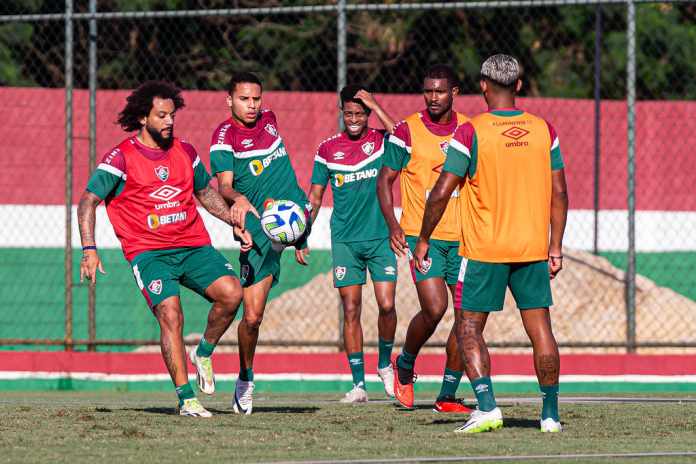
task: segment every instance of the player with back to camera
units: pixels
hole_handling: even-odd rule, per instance
[[[458,80],[453,70],[448,65],[434,65],[428,69],[423,81],[423,94],[427,108],[411,115],[397,125],[386,143],[383,166],[379,175],[377,191],[381,208],[389,228],[392,249],[400,256],[410,253],[415,247],[427,198],[445,161],[446,148],[456,129],[467,121],[467,117],[452,108],[454,97],[459,94]],[[414,403],[413,381],[415,360],[420,350],[435,331],[448,306],[448,289],[454,295],[461,259],[457,252],[459,247],[459,225],[458,190],[450,198],[444,216],[433,233],[433,248],[429,256],[429,268],[415,268],[411,259],[412,275],[417,291],[421,309],[410,321],[404,346],[395,363],[395,396],[404,407],[412,408]],[[453,327],[448,337],[446,347],[447,359],[441,389],[433,409],[438,412],[469,413],[470,409],[454,398],[462,375],[463,365],[457,349],[457,342]],[[400,223],[394,215],[392,185],[400,174],[402,212]]]
[[[562,242],[568,209],[564,165],[556,132],[549,122],[515,107],[515,97],[522,87],[521,68],[517,60],[510,55],[498,54],[490,57],[482,63],[480,86],[489,111],[476,116],[468,123],[458,128],[450,145],[444,168],[428,200],[422,226],[414,256],[418,269],[430,252],[429,241],[453,191],[465,180],[461,200],[461,252],[464,258],[457,288],[459,316],[456,323],[459,346],[478,405],[467,422],[456,432],[475,433],[500,428],[503,424],[502,414],[496,403],[490,376],[490,358],[483,334],[489,313],[502,310],[507,286],[511,290],[521,314],[522,322],[533,347],[534,364],[543,399],[540,426],[541,432],[558,432],[562,430],[558,409],[558,389],[560,362],[558,347],[552,332],[549,308],[553,303],[549,282],[562,270]]]
[[[327,183],[330,183],[334,199],[334,206],[331,218],[331,243],[334,287],[338,288],[343,308],[343,325],[344,345],[353,379],[353,387],[340,401],[347,403],[366,402],[368,398],[366,390],[363,348],[363,333],[361,323],[362,287],[366,282],[366,269],[370,272],[378,308],[378,375],[382,381],[387,395],[393,397],[393,370],[391,366],[391,356],[397,321],[394,305],[397,274],[396,257],[389,244],[389,232],[378,204],[374,200],[377,176],[382,164],[385,132],[368,127],[369,114],[374,111],[387,131],[391,131],[394,123],[369,92],[356,85],[348,85],[341,90],[340,99],[344,130],[322,142],[316,152],[309,196],[314,220],[321,206]],[[298,260],[303,259],[303,251],[297,250]]]
[[[212,173],[217,176],[219,192],[231,207],[231,216],[253,237],[253,247],[240,254],[240,275],[243,292],[244,314],[238,326],[240,372],[235,386],[234,411],[246,415],[252,413],[254,384],[253,361],[261,324],[270,289],[277,283],[280,275],[280,260],[282,249],[272,244],[261,228],[259,212],[267,199],[292,201],[305,210],[308,219],[309,205],[305,193],[299,186],[282,138],[279,134],[275,113],[266,109],[262,110],[262,83],[256,75],[246,72],[237,72],[230,78],[226,100],[232,116],[221,123],[213,132],[210,151]],[[296,244],[295,248],[306,248],[306,240],[310,230],[308,223],[305,233]]]
[[[191,354],[197,369],[198,385],[207,394],[214,390],[211,357],[215,345],[233,321],[242,297],[242,289],[230,263],[212,247],[209,235],[196,208],[194,196],[206,210],[219,219],[232,225],[231,215],[223,198],[209,186],[210,177],[193,146],[174,136],[175,114],[185,105],[180,90],[165,82],[147,81],[127,96],[127,102],[117,121],[126,132],[138,131],[105,154],[89,181],[78,205],[78,220],[83,249],[83,255],[80,267],[80,280],[86,278],[96,283],[96,270],[104,273],[95,242],[96,207],[104,199],[106,211],[139,287],[160,326],[160,340],[161,352],[179,398],[178,411],[180,415],[210,418],[211,414],[199,403],[188,380],[183,334],[183,314],[179,293],[179,282],[213,303],[209,313],[207,326],[199,345]],[[250,235],[235,226],[235,233],[242,238],[242,250],[252,245]]]

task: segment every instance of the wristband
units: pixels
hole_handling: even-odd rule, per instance
[[[89,245],[87,246],[83,246],[82,248],[83,252],[89,250],[95,250],[96,252],[97,248],[96,245]]]

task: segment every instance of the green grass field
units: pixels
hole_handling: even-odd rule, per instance
[[[384,402],[375,402],[364,405],[342,405],[336,402],[337,395],[314,394],[310,395],[257,394],[253,416],[232,415],[229,394],[201,400],[217,415],[207,420],[174,416],[174,395],[162,393],[77,393],[73,392],[47,393],[8,392],[0,396],[0,462],[140,462],[178,462],[194,459],[200,462],[243,462],[363,459],[401,459],[417,457],[465,457],[696,451],[696,395],[691,402],[637,403],[562,403],[561,410],[565,433],[551,436],[538,432],[539,405],[516,397],[500,400],[506,424],[501,431],[470,436],[454,435],[453,430],[465,418],[432,413],[428,404],[410,412]],[[561,462],[693,462],[696,456],[686,457],[604,458],[570,459]]]

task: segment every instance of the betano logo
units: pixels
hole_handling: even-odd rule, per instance
[[[188,213],[184,211],[174,213],[160,216],[150,213],[147,218],[148,227],[152,230],[155,230],[162,226],[179,222],[185,221]]]
[[[529,134],[529,131],[518,127],[517,126],[513,126],[500,134],[504,136],[510,138],[514,140],[514,142],[509,142],[504,145],[507,147],[515,147],[528,146],[530,142],[518,140]]]
[[[372,178],[377,177],[379,170],[375,168],[365,170],[352,173],[338,174],[335,175],[334,184],[336,187],[340,187],[345,184]]]
[[[251,172],[255,177],[261,175],[264,170],[269,167],[272,162],[276,159],[287,156],[287,152],[283,145],[281,146],[272,153],[266,157],[260,160],[258,159],[252,160],[249,164],[249,168]]]

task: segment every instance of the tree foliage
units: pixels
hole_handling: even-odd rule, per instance
[[[347,59],[348,81],[365,83],[373,90],[383,92],[419,92],[424,67],[433,62],[451,63],[461,76],[463,92],[476,92],[480,61],[490,54],[503,51],[518,56],[525,67],[526,94],[558,97],[591,98],[594,88],[595,5],[538,8],[405,11],[350,11],[347,16]],[[164,78],[190,89],[218,89],[224,87],[231,71],[242,69],[260,72],[267,88],[282,90],[333,91],[337,85],[337,23],[335,13],[307,14],[245,15],[178,18],[99,20],[98,25],[98,84],[100,88],[129,88],[146,79]],[[638,97],[642,99],[696,99],[696,6],[692,4],[655,4],[637,5],[637,45]],[[0,23],[0,84],[11,86],[36,86],[57,87],[64,86],[64,23],[60,21]],[[627,50],[625,5],[604,5],[601,50],[601,90],[603,98],[624,98],[625,92]],[[202,9],[267,7],[326,3],[321,1],[239,0],[99,0],[99,11],[197,10]],[[88,86],[88,23],[84,20],[75,21],[74,72],[76,87]],[[8,0],[2,4],[2,14],[62,12],[63,2],[52,0]],[[76,11],[87,12],[87,0],[76,0]]]

